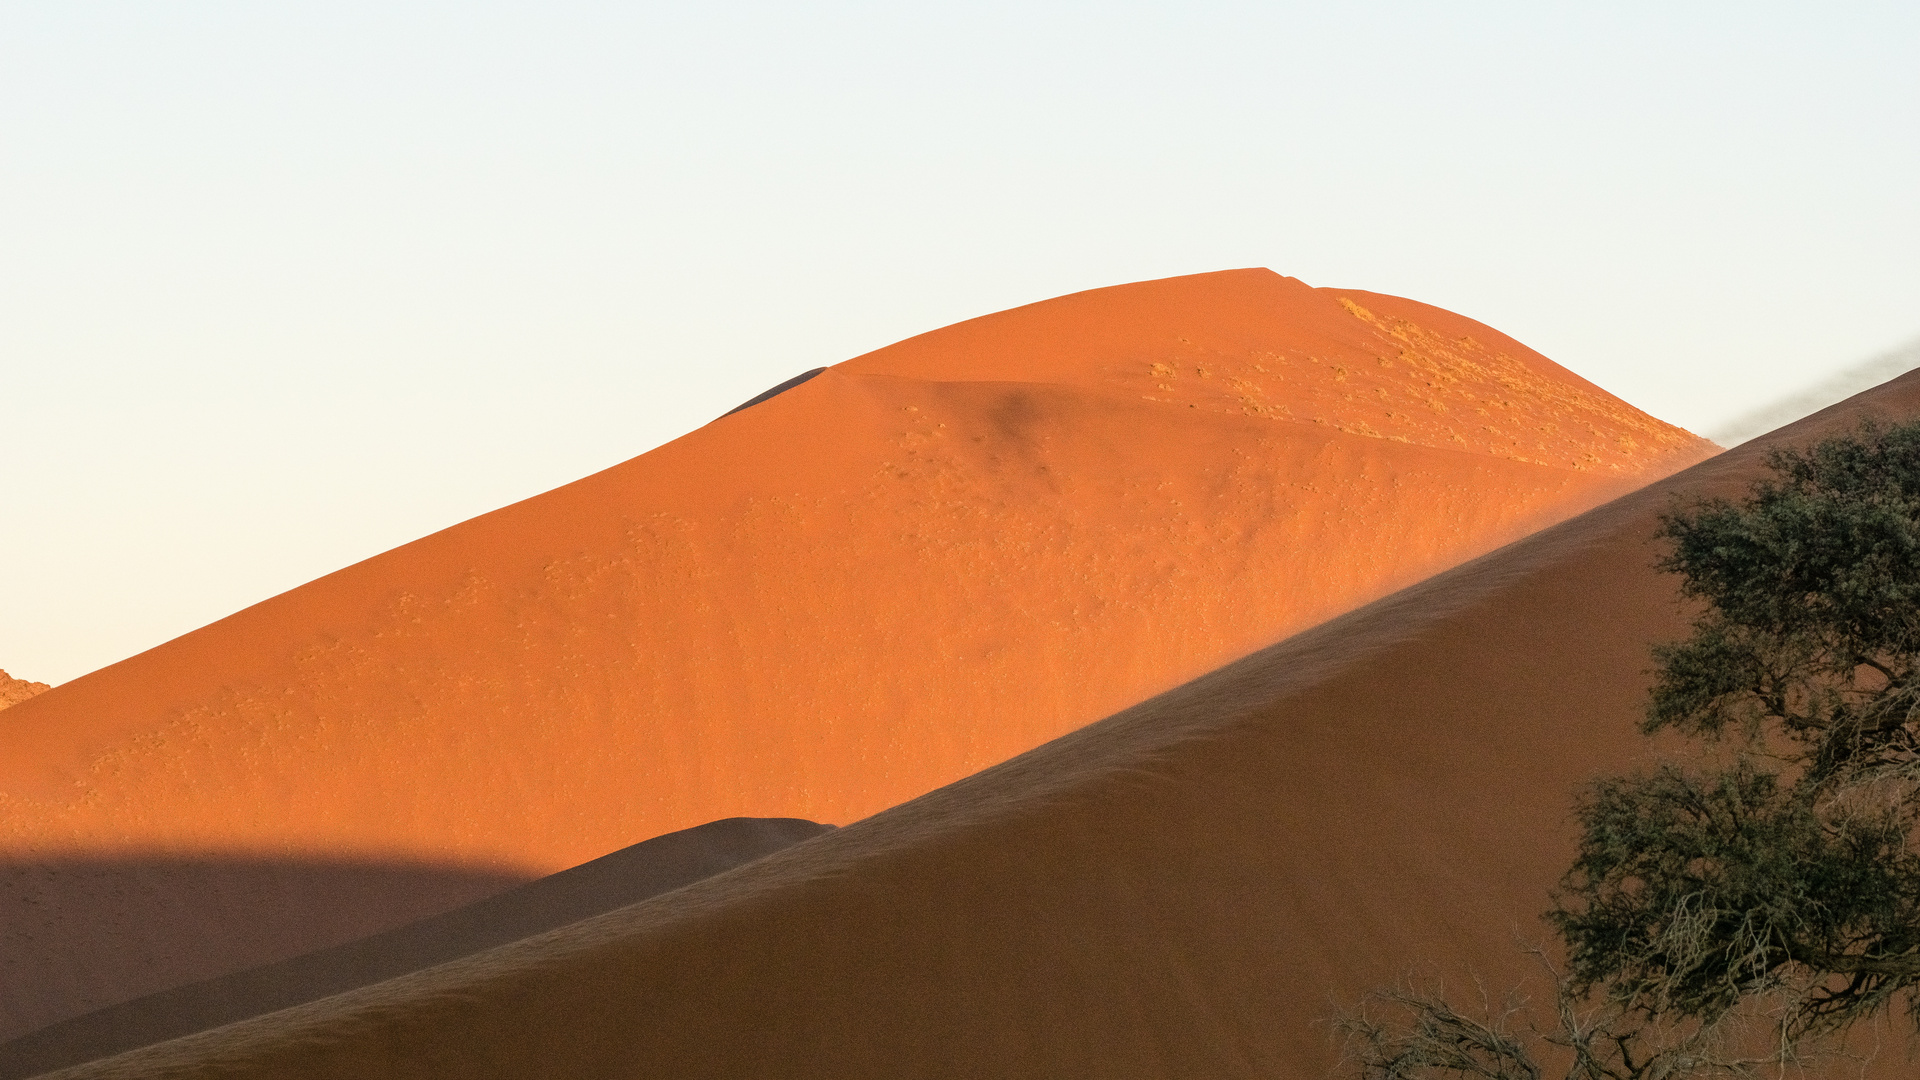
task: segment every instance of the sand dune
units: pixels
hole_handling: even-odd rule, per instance
[[[1643,702],[1649,643],[1686,632],[1673,581],[1652,571],[1654,521],[1674,496],[1734,495],[1759,474],[1766,447],[1849,427],[1860,414],[1920,415],[1920,375],[1912,375],[1284,642],[1009,761],[812,842],[653,900],[399,980],[134,1053],[62,1076],[545,1077],[1323,1077],[1333,1060],[1323,1018],[1332,1003],[1416,969],[1456,975],[1471,965],[1496,989],[1526,975],[1516,942],[1548,936],[1537,916],[1570,852],[1569,794],[1577,782],[1650,753],[1634,730]],[[1898,1046],[1888,1046],[1879,1075],[1903,1068]]]
[[[1311,287],[1267,271],[1243,270],[1095,290],[961,323],[838,365],[628,463],[378,556],[8,709],[0,755],[0,903],[11,932],[0,943],[0,1039],[159,990],[287,958],[391,927],[677,829],[736,815],[851,822],[973,773],[1258,648],[1702,457],[1713,447],[1637,411],[1486,326],[1403,299]],[[207,938],[207,922],[244,916],[244,932]],[[115,887],[69,889],[77,865]],[[244,882],[201,871],[240,865]]]
[[[538,934],[675,889],[831,830],[828,826],[792,819],[729,819],[658,837],[467,906],[365,938],[287,960],[164,991],[66,1021],[0,1045],[0,1080],[15,1080],[299,1004],[391,978]]]
[[[0,670],[0,709],[4,709],[33,697],[49,689],[48,684],[24,680],[11,677],[4,670]]]

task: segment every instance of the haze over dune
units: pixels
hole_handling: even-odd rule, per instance
[[[1578,782],[1651,756],[1637,732],[1652,644],[1687,633],[1674,579],[1654,572],[1656,519],[1678,497],[1736,496],[1761,475],[1767,448],[1847,430],[1863,415],[1920,416],[1919,372],[1272,647],[1007,762],[866,820],[676,892],[432,970],[60,1074],[100,1077],[651,1077],[1326,1077],[1334,1056],[1324,1019],[1335,1003],[1414,971],[1481,978],[1495,995],[1533,973],[1520,945],[1550,937],[1538,916],[1572,851],[1571,795]],[[1897,1037],[1888,1038],[1866,1076],[1911,1074]]]
[[[1706,456],[1712,445],[1646,416],[1486,326],[1409,300],[1307,286],[1260,269],[1097,289],[962,323],[856,358],[624,464],[365,561],[9,709],[0,750],[1,1038],[141,994],[295,955],[390,927],[673,830],[737,815],[850,822],[964,777],[1198,674]],[[207,934],[207,921],[245,919],[246,934]],[[239,868],[207,885],[204,867],[224,859]],[[327,866],[358,885],[330,891]]]

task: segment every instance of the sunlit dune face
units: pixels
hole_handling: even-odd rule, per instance
[[[1407,300],[1313,289],[1265,271],[1235,271],[1089,292],[970,321],[864,356],[625,464],[359,564],[8,710],[0,753],[0,843],[16,863],[206,852],[299,859],[400,860],[524,876],[555,871],[657,834],[735,815],[850,822],[985,768],[1221,664],[1708,455],[1712,446],[1640,413],[1488,328]],[[86,934],[78,924],[5,946],[16,973],[55,963],[61,933]]]

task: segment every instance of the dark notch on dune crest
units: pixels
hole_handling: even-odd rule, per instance
[[[653,897],[734,868],[835,828],[791,818],[729,818],[657,837],[469,905],[368,937],[264,966],[155,993],[95,1011],[0,1044],[0,1080],[18,1080],[272,1012],[406,974],[547,931]]]
[[[728,411],[722,416],[728,416],[764,402],[806,382],[827,370],[826,367],[816,367],[776,385]]]

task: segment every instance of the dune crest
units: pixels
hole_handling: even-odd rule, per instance
[[[362,562],[13,707],[0,750],[0,897],[34,928],[0,944],[0,984],[49,988],[0,1008],[0,1039],[139,995],[329,945],[297,911],[260,910],[245,948],[196,949],[192,919],[125,888],[124,910],[78,918],[27,900],[51,866],[269,858],[360,934],[472,901],[476,882],[530,880],[664,833],[731,816],[852,822],[981,770],[1245,654],[1712,454],[1712,445],[1644,415],[1487,326],[1409,300],[1318,288],[1262,270],[1239,270],[1094,290],[960,323],[837,365],[629,462]],[[304,861],[425,867],[405,914],[330,902]],[[140,933],[103,936],[99,921]]]
[[[48,684],[13,678],[5,670],[0,670],[0,709],[4,709],[29,699],[50,689]]]

